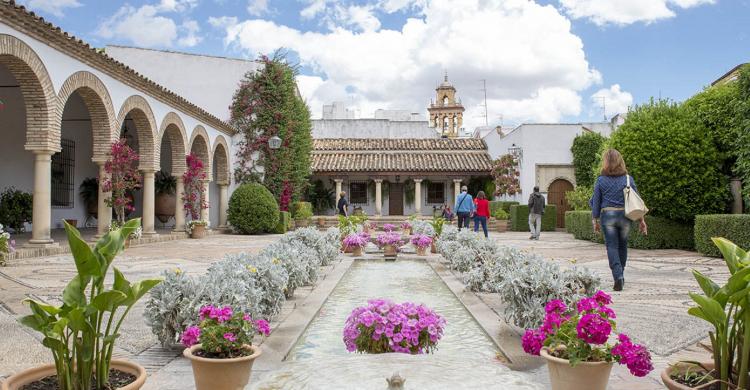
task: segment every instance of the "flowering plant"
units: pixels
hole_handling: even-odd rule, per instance
[[[200,220],[192,220],[188,222],[186,226],[186,230],[188,234],[191,234],[193,230],[193,227],[197,225],[202,226],[208,226],[208,221]]]
[[[378,229],[377,228],[377,223],[375,222],[371,222],[367,223],[366,221],[366,225],[369,229],[374,230]]]
[[[414,234],[411,239],[411,243],[415,246],[419,248],[425,248],[429,247],[432,243],[433,242],[432,238],[427,235],[423,234]]]
[[[225,306],[221,308],[207,305],[201,308],[199,313],[200,323],[189,327],[182,334],[181,341],[187,348],[200,343],[206,357],[224,359],[245,356],[251,353],[245,346],[251,345],[253,336],[258,332],[266,336],[270,334],[270,328],[268,322],[262,319],[252,320],[250,316],[240,311],[234,312],[230,306]]]
[[[362,247],[366,246],[370,238],[369,234],[363,232],[361,233],[352,233],[346,236],[343,241],[344,245],[349,248]]]
[[[110,152],[110,157],[105,163],[105,171],[107,175],[105,179],[99,178],[102,182],[102,190],[112,194],[104,200],[108,206],[113,208],[117,216],[118,226],[122,226],[125,222],[126,215],[134,211],[133,199],[130,193],[140,185],[141,176],[135,164],[139,159],[138,154],[127,145],[127,140],[123,138],[111,145]]]
[[[196,221],[201,219],[201,210],[209,208],[204,195],[205,190],[204,183],[206,179],[206,172],[202,160],[192,153],[186,156],[186,160],[187,168],[183,175],[184,189],[182,197],[184,204],[184,208],[192,220]]]
[[[346,321],[343,333],[343,339],[348,352],[375,353],[398,352],[402,353],[420,354],[433,352],[444,331],[445,319],[428,307],[408,302],[397,304],[391,301],[383,299],[368,300],[368,305],[355,308]]]
[[[412,228],[412,226],[410,222],[408,221],[403,221],[400,226],[404,230],[408,230]]]
[[[395,231],[396,227],[395,225],[386,223],[386,224],[383,225],[383,230],[386,232],[391,232]]]
[[[612,330],[616,327],[614,311],[607,306],[611,304],[611,297],[600,290],[591,297],[586,297],[576,302],[575,308],[569,308],[560,300],[556,299],[548,302],[545,306],[546,315],[542,325],[537,329],[528,329],[522,337],[522,345],[525,352],[538,356],[544,346],[550,355],[570,361],[572,367],[580,362],[601,361],[609,362],[614,361],[627,366],[632,375],[643,377],[653,370],[650,353],[644,346],[632,343],[628,336],[622,333],[618,335],[617,342],[613,347],[608,343]]]
[[[400,246],[402,245],[402,240],[401,235],[396,233],[387,231],[387,232],[378,235],[376,239],[379,246],[382,247],[387,245]]]

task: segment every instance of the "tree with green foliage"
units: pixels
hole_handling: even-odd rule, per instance
[[[736,161],[734,169],[735,174],[744,182],[743,194],[748,211],[750,211],[750,65],[746,64],[741,68],[737,84],[741,103],[738,109],[741,120],[739,127],[740,128],[736,143]]]
[[[692,221],[695,215],[702,214],[721,213],[725,211],[729,197],[728,180],[721,172],[722,156],[705,125],[698,116],[698,112],[692,107],[662,100],[652,101],[631,110],[624,124],[611,136],[610,146],[620,151],[624,156],[629,173],[635,178],[639,192],[654,215],[678,221]]]
[[[244,135],[244,139],[239,143],[238,164],[235,170],[235,178],[238,183],[260,182],[268,188],[279,203],[281,210],[287,211],[290,203],[300,199],[306,188],[310,174],[310,156],[312,145],[310,113],[306,104],[298,94],[295,79],[298,70],[297,66],[287,63],[285,52],[277,51],[272,57],[260,56],[258,62],[263,65],[261,69],[246,74],[234,96],[231,108],[231,123]],[[280,149],[275,150],[270,148],[268,140],[275,136],[282,140]]]
[[[593,187],[596,177],[594,167],[599,165],[606,138],[596,132],[586,131],[583,134],[576,136],[571,147],[571,151],[573,155],[573,161],[577,186]]]

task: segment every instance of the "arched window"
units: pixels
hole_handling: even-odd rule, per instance
[[[449,104],[449,100],[447,95],[443,97],[443,105],[447,105]]]

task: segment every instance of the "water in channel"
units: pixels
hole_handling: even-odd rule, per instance
[[[288,356],[282,368],[255,385],[255,389],[387,389],[385,378],[398,371],[406,380],[405,389],[481,389],[490,387],[508,389],[540,389],[526,374],[511,371],[496,360],[498,348],[425,260],[398,259],[395,263],[381,260],[356,260],[336,287]],[[435,354],[414,356],[396,353],[372,355],[348,353],[342,339],[344,323],[353,309],[375,298],[386,298],[398,303],[408,301],[425,304],[446,319],[445,331]]]

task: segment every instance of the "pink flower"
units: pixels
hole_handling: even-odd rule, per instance
[[[582,313],[597,309],[599,306],[598,302],[592,298],[584,298],[580,300],[579,300],[577,304],[577,309],[579,313]]]
[[[247,314],[243,314],[243,320],[247,322],[250,322],[251,321],[251,317]]]
[[[612,302],[611,296],[607,294],[603,291],[599,290],[594,294],[593,299],[597,301],[602,306],[611,304]]]
[[[197,344],[201,333],[200,327],[196,326],[189,326],[183,333],[181,338],[181,342],[187,347],[193,346],[193,345]]]
[[[268,321],[267,321],[263,319],[260,319],[255,321],[256,328],[257,328],[260,333],[266,336],[270,335],[270,327]]]
[[[224,339],[231,342],[235,342],[236,341],[236,337],[233,333],[229,332],[228,332],[223,335],[223,337]]]
[[[212,312],[216,309],[214,307],[210,305],[206,305],[206,306],[201,307],[199,314],[201,320],[205,320],[205,319],[210,317]]]
[[[585,342],[593,344],[605,344],[612,330],[610,322],[597,314],[584,314],[581,318],[576,327],[578,337]]]
[[[619,343],[612,348],[612,354],[620,364],[625,364],[633,375],[640,377],[646,376],[649,372],[653,370],[653,366],[650,354],[644,346],[635,344],[632,343],[628,336],[624,334],[619,334],[618,337]]]
[[[546,337],[542,331],[535,329],[528,329],[522,337],[522,346],[525,352],[534,355],[539,355]]]
[[[555,299],[550,301],[545,305],[545,312],[549,314],[554,312],[559,314],[563,313],[567,310],[567,306],[560,300],[559,299]]]

